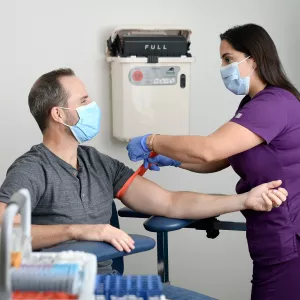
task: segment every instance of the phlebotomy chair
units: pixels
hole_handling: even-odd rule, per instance
[[[172,218],[159,217],[138,213],[126,207],[119,210],[119,216],[133,218],[147,218],[147,220],[143,223],[146,230],[157,233],[157,253],[158,273],[164,283],[169,283],[168,243],[168,232],[179,230],[185,228],[194,228],[198,230],[206,230],[208,239],[209,238],[215,239],[219,234],[219,230],[226,230],[245,231],[246,227],[245,223],[237,222],[220,221],[215,217],[206,219],[196,220],[170,219]],[[126,183],[121,190],[120,193],[125,193],[129,185],[136,176],[143,176],[147,170],[142,164]],[[157,154],[151,151],[150,157],[156,156]]]
[[[134,211],[126,207],[122,208],[117,212],[115,204],[113,202],[112,212],[111,225],[119,228],[118,214],[120,217],[137,218],[147,219],[143,224],[145,229],[151,232],[156,232],[157,236],[157,255],[158,271],[163,283],[169,283],[169,277],[168,243],[168,232],[189,228],[193,228],[197,230],[205,230],[208,238],[214,239],[218,236],[221,230],[246,231],[246,224],[242,222],[219,221],[216,217],[198,220],[174,219],[162,217],[152,216]],[[41,250],[41,251],[52,252],[65,251],[69,250],[78,251],[83,251],[95,254],[97,257],[98,262],[104,261],[109,259],[113,259],[113,269],[117,270],[122,275],[124,271],[124,264],[123,257],[129,255],[151,250],[155,247],[155,242],[152,238],[140,235],[132,234],[131,236],[135,242],[135,249],[128,253],[119,251],[112,246],[103,242],[81,241],[76,241]]]
[[[205,230],[207,233],[207,237],[212,239],[216,238],[219,234],[221,230],[246,231],[246,225],[244,222],[240,222],[220,221],[215,217],[206,219],[196,220],[191,220],[173,219],[162,217],[157,217],[139,213],[125,207],[118,211],[119,216],[123,217],[136,218],[144,218],[148,219],[144,223],[145,229],[151,232],[156,232],[157,236],[157,253],[158,273],[164,283],[169,283],[169,272],[168,249],[168,232],[182,229],[187,228],[193,228],[197,230]]]
[[[136,212],[126,207],[121,209],[117,212],[115,204],[113,201],[111,225],[119,228],[118,213],[120,217],[137,218],[143,218],[147,219],[144,223],[145,229],[151,232],[156,232],[157,236],[157,255],[158,271],[163,283],[169,283],[169,277],[168,244],[168,232],[188,228],[193,228],[197,230],[205,230],[207,233],[207,237],[213,239],[217,237],[221,230],[246,231],[246,224],[243,222],[239,222],[219,221],[216,217],[198,220],[175,219],[153,216]],[[123,256],[131,255],[133,254],[150,250],[155,247],[155,241],[149,237],[134,234],[130,236],[135,240],[135,249],[129,253],[119,251],[109,244],[101,242],[81,241],[76,241],[41,250],[44,251],[53,252],[71,250],[75,251],[77,250],[96,254],[98,262],[104,261],[109,259],[113,259],[113,268],[121,274],[124,272],[124,267]],[[135,173],[133,177],[139,175],[143,175],[146,170],[141,166]]]

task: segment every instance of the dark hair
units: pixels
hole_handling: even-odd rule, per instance
[[[251,56],[255,61],[257,65],[257,71],[261,80],[269,85],[279,87],[292,93],[300,102],[300,94],[296,87],[291,83],[286,75],[282,65],[274,42],[264,28],[255,24],[247,24],[240,26],[236,26],[228,30],[224,33],[220,35],[221,40],[227,40],[235,50],[242,52],[247,56]]]
[[[60,78],[66,76],[76,76],[72,69],[66,68],[62,68],[47,73],[41,76],[34,84],[30,91],[28,98],[28,102],[31,114],[32,114],[38,124],[39,127],[42,132],[46,129],[49,115],[52,108],[56,106],[65,106],[67,103],[68,95],[67,93],[59,81]]]

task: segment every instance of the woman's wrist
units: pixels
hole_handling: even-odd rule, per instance
[[[155,152],[154,147],[154,142],[155,138],[160,134],[151,134],[147,136],[146,141],[146,145],[149,150]]]
[[[150,141],[152,137],[152,134],[151,134],[147,136],[146,141],[146,145],[149,150],[151,150],[150,147]]]

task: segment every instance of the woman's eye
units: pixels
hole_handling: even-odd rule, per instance
[[[232,62],[231,61],[231,58],[225,58],[225,62],[228,63]]]

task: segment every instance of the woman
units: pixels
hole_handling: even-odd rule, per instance
[[[274,43],[269,35],[262,27],[253,24],[249,24],[229,29],[221,35],[220,53],[222,60],[221,75],[227,89],[237,95],[245,95],[232,119],[209,136],[166,136],[153,134],[135,138],[127,146],[130,159],[134,161],[145,159],[147,163],[154,163],[151,169],[156,169],[160,166],[173,165],[192,171],[202,173],[216,172],[226,168],[230,165],[241,178],[236,188],[238,194],[248,191],[255,186],[279,177],[283,181],[283,185],[289,192],[289,198],[284,204],[268,213],[264,212],[248,211],[243,212],[247,222],[247,241],[253,263],[252,300],[300,300],[300,101],[300,94],[285,75]],[[149,158],[150,150],[160,154],[154,159]]]

